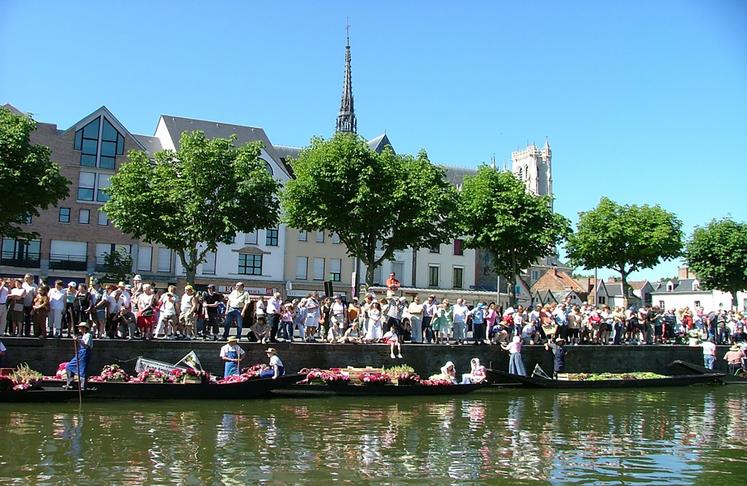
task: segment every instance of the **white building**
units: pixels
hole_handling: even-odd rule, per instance
[[[694,278],[674,279],[654,284],[654,289],[651,293],[653,304],[666,309],[672,308],[679,309],[686,307],[693,309],[701,307],[706,311],[730,310],[732,306],[732,293],[703,289],[698,279]],[[747,308],[747,292],[742,291],[737,293],[737,309],[743,311]]]
[[[525,149],[512,152],[512,171],[520,180],[524,181],[528,191],[538,195],[553,195],[552,178],[552,152],[547,139],[544,146],[540,149],[533,143],[527,146]]]

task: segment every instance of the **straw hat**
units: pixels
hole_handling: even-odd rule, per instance
[[[227,340],[228,343],[236,343],[238,340],[236,336],[229,336]]]
[[[91,328],[90,327],[89,324],[85,321],[81,321],[77,326],[78,328],[83,327],[87,329]]]
[[[271,347],[266,350],[266,354],[277,354],[277,352],[275,348],[274,348]]]
[[[740,349],[739,345],[735,344],[730,347],[730,351],[740,351]]]

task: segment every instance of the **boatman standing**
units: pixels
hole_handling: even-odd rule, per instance
[[[284,366],[282,362],[278,356],[275,348],[267,348],[266,353],[269,358],[269,362],[270,368],[264,370],[260,372],[260,378],[271,378],[275,379],[285,374]]]
[[[76,335],[72,338],[77,342],[77,354],[67,363],[66,370],[67,379],[66,388],[72,388],[72,382],[75,376],[79,376],[79,386],[81,390],[85,389],[85,384],[87,373],[87,367],[90,361],[93,344],[93,337],[91,333],[87,322],[80,322],[77,327],[82,332],[82,336]]]
[[[224,369],[224,378],[233,375],[240,375],[240,363],[245,354],[244,350],[237,344],[237,336],[230,336],[227,341],[227,344],[222,347],[220,351],[220,357],[225,362]]]

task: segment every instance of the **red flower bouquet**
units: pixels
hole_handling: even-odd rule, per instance
[[[92,376],[88,379],[92,382],[128,382],[130,379],[129,375],[118,365],[114,364],[111,364],[104,367],[100,375],[96,376]]]
[[[333,369],[326,373],[322,373],[321,378],[327,386],[345,386],[349,384],[350,380],[350,376],[341,372],[337,369],[338,370]]]
[[[377,386],[389,384],[391,381],[390,377],[387,374],[375,372],[376,373],[363,373],[360,379],[363,384],[369,386]]]
[[[408,372],[404,372],[397,375],[397,386],[404,386],[419,385],[421,380],[418,374]]]

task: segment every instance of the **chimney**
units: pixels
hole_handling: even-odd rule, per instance
[[[683,267],[678,267],[678,277],[680,280],[694,278],[688,266],[681,266]]]

